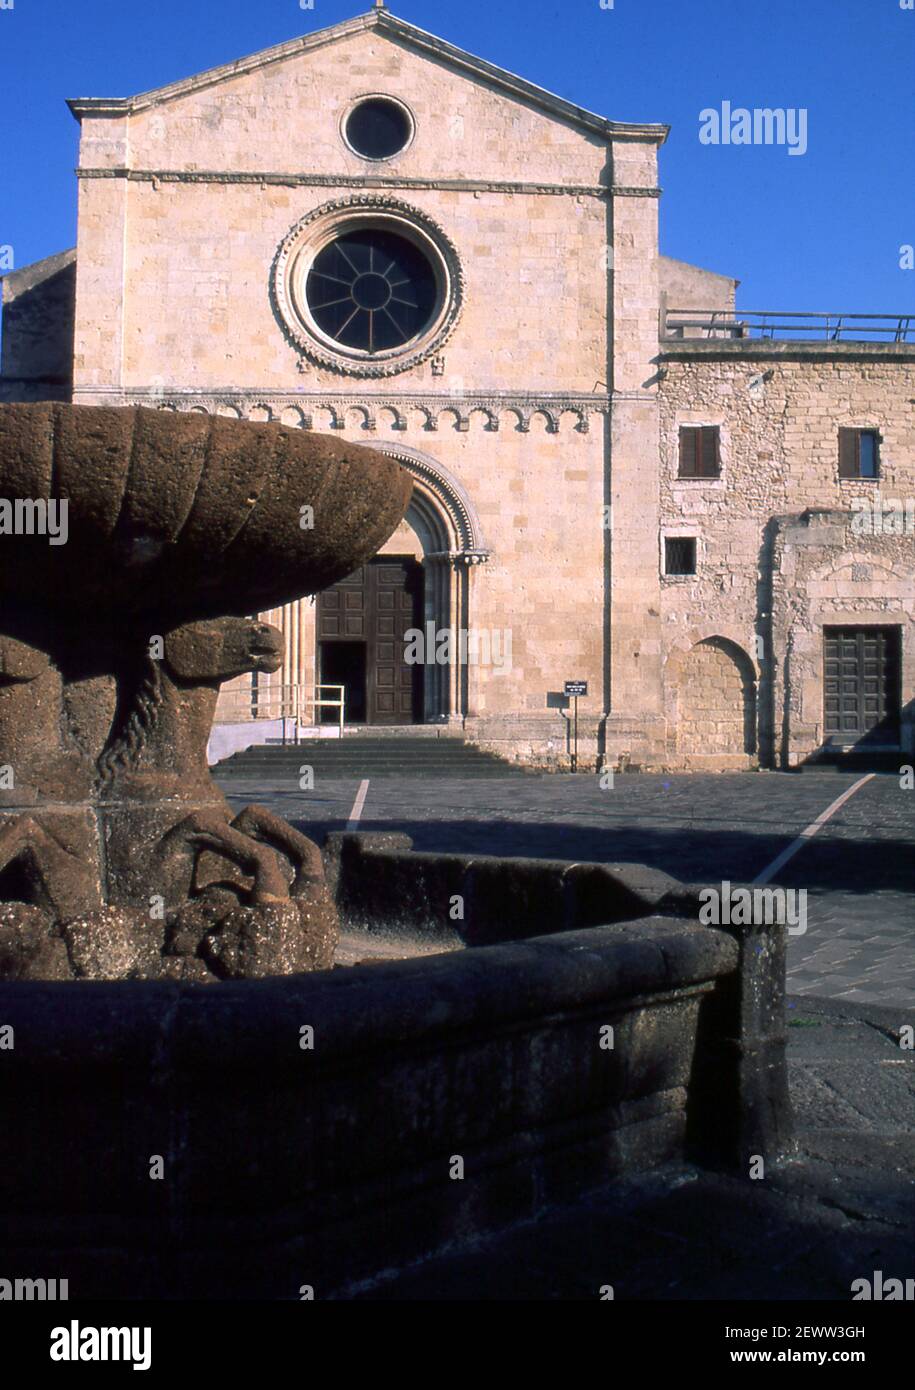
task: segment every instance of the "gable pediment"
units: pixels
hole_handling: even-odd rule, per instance
[[[532,107],[554,119],[603,138],[634,138],[662,144],[669,128],[660,124],[619,123],[592,113],[512,73],[471,54],[391,14],[387,9],[377,8],[368,13],[175,82],[132,97],[122,98],[74,98],[67,103],[77,120],[95,116],[136,116],[266,71],[338,45],[358,35],[371,34],[390,40],[392,44],[426,57],[442,68],[471,81],[483,84],[522,105]]]

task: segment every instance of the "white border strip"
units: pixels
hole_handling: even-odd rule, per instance
[[[869,773],[862,777],[832,802],[815,821],[808,825],[794,841],[783,851],[752,881],[753,885],[761,885],[769,882],[774,876],[828,821],[859,789],[874,777],[876,773]]]

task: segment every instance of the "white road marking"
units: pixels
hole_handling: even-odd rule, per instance
[[[364,806],[370,781],[366,779],[361,781],[350,815],[346,828],[348,831],[357,830]]]
[[[877,774],[871,773],[862,777],[838,797],[784,850],[752,881],[754,885],[762,885],[769,882],[774,876],[828,821],[858,790]]]

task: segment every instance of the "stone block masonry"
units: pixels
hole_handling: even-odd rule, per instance
[[[659,255],[659,152],[666,126],[616,122],[580,109],[381,10],[134,98],[73,100],[80,127],[78,253],[57,279],[31,266],[7,278],[1,400],[68,395],[93,405],[149,404],[333,432],[389,451],[414,476],[414,503],[383,555],[421,566],[423,623],[480,631],[511,631],[512,669],[455,661],[425,676],[412,721],[445,725],[506,756],[543,767],[568,767],[571,748],[559,697],[568,678],[589,682],[579,710],[579,765],[724,769],[793,764],[819,752],[826,741],[823,629],[891,627],[901,675],[887,667],[885,692],[901,705],[895,743],[912,752],[911,537],[845,535],[835,543],[806,519],[827,510],[836,529],[876,491],[915,502],[913,420],[915,344],[708,337],[694,322],[683,339],[659,338],[669,309],[735,318],[735,280]],[[347,353],[309,318],[307,280],[314,258],[353,227],[390,231],[435,248],[439,322],[390,355]],[[306,601],[263,615],[284,630],[284,666],[264,684],[312,692],[324,663],[314,608]],[[399,103],[409,129],[404,146],[383,160],[360,155],[346,136],[349,113],[368,96]],[[692,424],[718,428],[722,471],[717,479],[678,478],[679,429]],[[879,480],[838,477],[838,429],[873,429],[881,435]],[[696,574],[667,574],[666,539],[695,540]]]

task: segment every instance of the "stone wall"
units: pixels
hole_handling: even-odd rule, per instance
[[[911,717],[904,712],[915,694],[912,642],[913,535],[857,535],[852,522],[862,501],[915,499],[915,347],[899,345],[743,343],[663,344],[664,377],[660,389],[660,535],[687,534],[697,537],[698,573],[694,578],[662,577],[661,596],[669,754],[685,751],[674,726],[682,714],[683,657],[699,643],[724,640],[756,680],[758,689],[758,743],[763,762],[794,763],[814,751],[822,739],[822,627],[828,623],[900,625],[903,629],[903,745],[911,748]],[[721,435],[721,478],[677,479],[679,426],[691,424],[719,425]],[[842,425],[878,429],[882,437],[879,480],[838,477],[838,430]],[[737,754],[737,711],[733,711],[733,747],[715,752]],[[832,513],[827,526],[816,520],[819,513]],[[798,643],[805,651],[802,677]]]
[[[268,274],[281,242],[296,222],[327,202],[364,194],[404,200],[442,225],[458,251],[465,281],[460,331],[448,344],[444,376],[435,390],[593,390],[596,379],[606,380],[607,208],[598,192],[607,162],[606,142],[517,101],[379,33],[357,32],[338,42],[122,118],[83,119],[80,153],[80,299],[77,330],[77,394],[93,387],[145,387],[155,383],[193,389],[243,387],[284,390],[306,387],[377,389],[310,367],[303,373],[270,301]],[[404,153],[371,170],[346,147],[339,125],[356,97],[376,90],[405,100],[415,117],[416,135]],[[429,362],[396,376],[401,392],[421,391],[432,382]],[[287,174],[288,182],[260,181],[263,173]],[[454,186],[462,176],[476,187]]]
[[[71,249],[4,275],[2,281],[3,327],[0,357],[0,401],[68,399],[72,388],[76,253]]]
[[[694,310],[699,314],[711,311],[724,311],[734,313],[738,280],[665,256],[658,256],[659,282],[662,310]],[[684,336],[691,337],[697,335],[697,330],[684,330]]]
[[[915,753],[915,575],[913,530],[901,535],[862,536],[854,531],[855,522],[846,512],[814,512],[799,518],[779,519],[773,526],[771,643],[777,657],[764,685],[771,688],[777,755],[786,766],[802,763],[824,741],[823,672],[823,630],[826,626],[898,628],[901,636],[901,748],[909,762]],[[908,497],[915,512],[915,488],[909,488]]]

